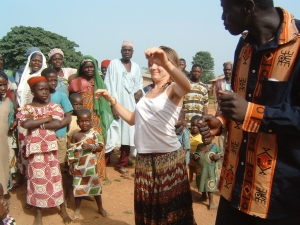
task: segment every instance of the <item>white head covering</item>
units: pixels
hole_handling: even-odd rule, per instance
[[[32,77],[39,76],[41,75],[41,71],[46,68],[47,68],[46,59],[44,55],[41,52],[37,51],[33,51],[28,57],[28,59],[22,75],[20,81],[17,92],[17,98],[19,106],[22,107],[26,104],[28,104],[32,102],[33,97],[31,93],[30,88],[27,82],[28,79]],[[37,52],[41,54],[43,59],[42,66],[40,70],[32,74],[30,74],[32,70],[30,66],[29,67],[31,57],[34,53],[38,53]]]

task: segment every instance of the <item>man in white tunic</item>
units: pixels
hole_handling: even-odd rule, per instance
[[[143,81],[139,67],[136,63],[131,61],[133,53],[133,44],[131,41],[125,40],[122,45],[121,51],[122,57],[121,59],[115,59],[111,61],[107,69],[107,72],[105,78],[105,83],[109,92],[117,101],[121,103],[124,107],[133,112],[135,110],[136,102],[141,96],[143,85]],[[114,147],[121,145],[120,149],[121,155],[117,166],[117,170],[122,174],[127,174],[128,172],[126,168],[127,167],[130,151],[130,149],[134,149],[134,126],[129,126],[126,122],[119,118],[119,116],[112,107],[112,111],[115,119],[112,124],[108,132],[108,135],[106,149],[106,157],[109,157],[110,152],[112,151]]]

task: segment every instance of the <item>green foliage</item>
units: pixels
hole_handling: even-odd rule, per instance
[[[142,70],[145,72],[143,73],[150,74],[149,67],[142,67]]]
[[[25,54],[28,48],[32,46],[39,47],[45,56],[47,60],[49,60],[48,55],[49,51],[54,48],[59,48],[63,50],[65,56],[64,59],[64,67],[70,67],[77,68],[79,60],[82,55],[80,52],[75,52],[75,48],[80,46],[74,42],[67,39],[67,38],[52,32],[44,30],[43,28],[37,27],[30,27],[20,26],[11,28],[11,31],[6,34],[0,41],[0,51],[4,56],[5,64],[5,68],[15,71],[24,65],[27,60]]]
[[[211,55],[210,52],[204,51],[200,51],[196,53],[196,54],[193,58],[192,65],[195,64],[199,64],[201,65],[203,69],[201,79],[200,77],[201,82],[206,83],[208,83],[208,81],[215,78],[213,70],[214,70],[214,60]]]

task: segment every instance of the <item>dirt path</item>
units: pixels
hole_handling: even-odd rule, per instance
[[[96,203],[84,200],[81,207],[81,215],[78,220],[73,221],[73,224],[94,225],[98,224],[109,225],[134,225],[134,220],[133,191],[134,193],[133,177],[126,179],[122,178],[119,173],[114,170],[114,167],[117,163],[119,155],[118,150],[111,156],[111,163],[107,168],[108,180],[102,180],[103,193],[102,198],[104,207],[110,215],[108,218],[104,218],[99,214],[97,212],[97,208]],[[34,219],[35,209],[24,209],[23,207],[26,201],[26,187],[22,186],[16,192],[11,192],[10,207],[10,214],[15,218],[18,225],[32,225]],[[193,207],[196,221],[198,225],[213,225],[215,221],[216,210],[209,211],[207,208],[208,202],[202,203],[194,200],[201,195],[197,192],[195,183],[194,181],[191,185],[193,200]],[[58,208],[51,209],[43,209],[43,225],[62,225],[64,224],[61,218],[58,214],[59,210]],[[69,215],[72,215],[74,211],[74,199],[72,198],[71,203],[71,207],[68,211]],[[219,200],[219,194],[217,191],[214,196],[214,200],[216,207]],[[214,114],[213,106],[210,106],[209,111],[210,113]],[[134,173],[134,167],[130,168],[130,173]]]

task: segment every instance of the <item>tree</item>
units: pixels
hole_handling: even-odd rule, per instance
[[[208,83],[209,80],[214,79],[214,71],[213,73],[214,67],[214,60],[211,55],[210,52],[204,51],[200,51],[196,53],[196,54],[193,58],[192,65],[195,64],[200,64],[202,67],[202,75],[200,79],[203,83]]]
[[[5,68],[15,71],[24,65],[27,60],[25,54],[28,48],[32,46],[39,47],[44,55],[49,60],[47,55],[49,51],[53,48],[59,48],[63,50],[65,56],[64,59],[64,67],[70,67],[77,68],[79,60],[82,55],[80,52],[75,52],[75,48],[80,46],[74,42],[67,39],[67,38],[52,32],[44,30],[43,28],[37,27],[30,27],[20,26],[11,28],[11,31],[6,34],[0,41],[0,52],[3,54],[5,62]]]
[[[143,73],[150,74],[150,72],[149,67],[142,67],[142,70],[145,72]]]

